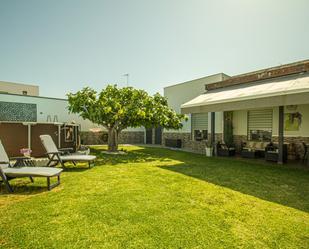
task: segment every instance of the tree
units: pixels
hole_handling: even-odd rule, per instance
[[[184,115],[178,114],[167,106],[167,99],[162,96],[158,93],[152,96],[148,95],[147,91],[135,89],[132,87],[119,88],[115,85],[109,85],[99,93],[92,89],[87,87],[75,93],[68,93],[69,110],[70,112],[79,114],[83,119],[87,119],[96,124],[101,125],[107,129],[108,133],[108,151],[118,151],[118,137],[121,131],[129,127],[138,127],[142,126],[147,127],[156,127],[160,126],[169,129],[180,129],[182,125],[181,121],[187,118]]]

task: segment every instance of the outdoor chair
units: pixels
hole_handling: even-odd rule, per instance
[[[266,146],[265,151],[265,160],[268,161],[274,162],[278,162],[279,158],[279,153],[278,144],[275,144],[271,142]],[[283,162],[287,162],[287,157],[288,153],[287,144],[283,144]]]
[[[0,140],[0,174],[2,181],[5,185],[7,189],[9,192],[13,192],[13,189],[8,181],[15,178],[28,177],[30,178],[31,182],[33,182],[33,177],[46,177],[47,179],[47,186],[48,190],[50,190],[60,184],[60,175],[62,171],[63,170],[58,168],[36,167],[12,167],[8,156],[1,142]],[[52,177],[57,177],[57,182],[53,184],[51,184],[50,179]]]
[[[229,147],[227,144],[219,142],[217,144],[217,155],[220,156],[227,156],[225,157],[235,156],[235,153],[236,151],[234,147]]]
[[[50,135],[40,135],[40,138],[43,145],[46,151],[47,156],[49,160],[49,161],[46,166],[56,166],[59,162],[65,169],[65,163],[68,162],[72,162],[75,166],[77,162],[87,162],[89,166],[89,168],[91,167],[91,163],[93,163],[97,156],[89,155],[71,154],[66,152],[66,154],[57,148],[55,144]]]

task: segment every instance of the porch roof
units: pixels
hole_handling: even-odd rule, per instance
[[[248,109],[261,108],[290,105],[309,104],[309,73],[304,73],[300,74],[260,81],[252,82],[245,85],[244,84],[227,87],[209,91],[185,103],[181,107],[181,112],[185,114],[192,113],[210,112],[239,110]]]

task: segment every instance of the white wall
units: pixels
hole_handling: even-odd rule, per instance
[[[284,110],[285,113],[294,112],[298,112],[302,114],[302,122],[299,128],[299,131],[284,131],[284,136],[289,137],[300,137],[298,136],[305,137],[309,137],[309,104],[307,105],[297,105],[295,110],[291,111],[286,106]],[[275,136],[278,136],[278,129],[279,123],[278,125],[279,113],[279,109],[277,106],[275,109],[274,107],[273,118],[273,130],[272,134]]]
[[[287,137],[309,137],[309,105],[298,105],[295,110],[292,111],[285,107],[285,113],[292,112],[300,112],[302,115],[302,123],[300,127],[299,131],[284,131],[284,136]],[[233,134],[236,135],[247,135],[247,110],[241,110],[239,111],[234,111],[233,114]],[[273,107],[273,112],[272,135],[274,136],[278,136],[278,129],[279,125],[278,121],[279,113],[279,107]]]
[[[164,88],[164,95],[168,101],[169,107],[173,108],[177,113],[180,113],[180,109],[181,105],[198,96],[201,94],[205,93],[205,85],[221,81],[229,77],[229,76],[221,73],[217,74],[198,79],[170,86]],[[188,121],[183,123],[183,128],[179,131],[174,130],[171,132],[191,132],[191,118],[188,114]],[[222,132],[222,113],[216,113],[216,133]],[[210,115],[209,117],[209,132],[210,130]],[[167,131],[169,130],[164,130]]]
[[[233,111],[233,134],[236,135],[247,135],[247,110],[242,110],[238,111]]]
[[[70,114],[68,111],[68,101],[64,99],[38,97],[24,96],[20,95],[2,94],[0,92],[0,101],[11,102],[28,103],[32,103],[37,105],[37,122],[47,122],[48,114],[51,118],[52,123],[57,116],[57,122],[65,122],[69,123],[73,121],[76,123],[81,125],[81,131],[90,131],[88,129],[100,127],[87,120],[83,120],[82,118],[75,114]],[[143,127],[138,128],[130,128],[127,130],[134,131],[144,131]]]

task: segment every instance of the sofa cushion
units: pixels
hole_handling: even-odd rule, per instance
[[[228,150],[228,146],[224,143],[220,144],[221,149]]]
[[[255,145],[255,149],[260,149],[261,143],[260,142],[256,142]]]
[[[247,147],[251,148],[255,148],[256,146],[256,142],[252,141],[249,141],[248,145],[247,143]]]

